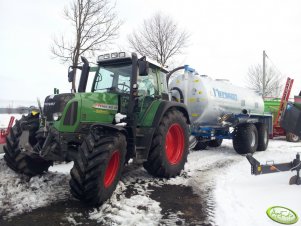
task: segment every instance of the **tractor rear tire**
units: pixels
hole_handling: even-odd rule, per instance
[[[124,165],[127,145],[125,136],[119,132],[115,133],[105,131],[97,135],[92,133],[87,136],[79,148],[77,157],[74,162],[74,165],[70,173],[71,174],[70,185],[71,194],[76,198],[92,206],[99,206],[109,199],[116,188],[118,182],[119,182]]]
[[[26,127],[29,128],[29,141],[32,146],[36,145],[39,142],[36,138],[36,132],[39,127],[39,119],[38,114],[34,116],[30,114],[26,116],[22,116],[21,120],[16,120],[15,125],[11,129],[9,134],[6,139],[6,144],[3,148],[5,153],[4,159],[9,167],[16,172],[26,174],[24,175],[33,176],[47,172],[51,164],[52,166],[52,161],[47,161],[38,156],[38,155],[32,158],[20,150],[19,145],[19,140],[23,130],[21,125],[26,124]]]
[[[300,137],[292,133],[287,133],[286,136],[286,140],[289,142],[299,142],[300,141]]]
[[[189,151],[189,128],[187,123],[187,119],[184,117],[183,113],[177,110],[168,110],[164,115],[160,122],[159,126],[155,132],[152,142],[148,158],[146,162],[143,163],[144,167],[151,175],[159,177],[168,178],[177,176],[182,171],[187,160],[187,156]]]
[[[257,150],[258,144],[258,133],[255,125],[250,123],[244,123],[246,124],[241,124],[235,127],[235,129],[233,133],[233,146],[235,150],[238,154],[244,154],[253,153]]]
[[[194,148],[192,149],[196,151],[202,150],[205,150],[206,149],[208,145],[207,146],[207,142],[198,141]]]
[[[265,151],[267,149],[269,141],[269,137],[268,130],[267,126],[263,123],[256,123],[255,125],[257,129],[258,133],[258,144],[257,151]]]
[[[216,139],[214,140],[208,141],[207,143],[209,147],[220,147],[223,141],[223,139]]]

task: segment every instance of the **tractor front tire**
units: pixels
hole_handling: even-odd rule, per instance
[[[154,176],[166,178],[174,177],[180,174],[180,173],[184,168],[189,150],[189,130],[186,118],[184,117],[183,113],[177,110],[168,110],[164,115],[160,122],[159,126],[155,132],[152,142],[149,155],[147,161],[143,164],[145,169],[152,175]]]
[[[103,134],[97,135],[90,133],[85,139],[79,148],[77,157],[74,162],[74,165],[70,173],[71,174],[70,185],[71,192],[74,197],[92,206],[99,206],[109,199],[116,188],[117,184],[120,179],[125,160],[126,150],[126,139],[124,135],[118,132],[116,133],[111,133],[106,131]]]
[[[253,153],[257,150],[258,144],[258,133],[255,125],[250,123],[247,123],[243,124],[239,124],[239,125],[235,127],[235,129],[233,133],[233,146],[235,150],[238,154],[244,154]]]
[[[220,147],[223,141],[223,139],[214,139],[216,140],[212,140],[207,142],[209,147]]]
[[[289,142],[299,142],[300,141],[300,137],[292,133],[287,133],[286,136],[286,140]]]
[[[32,146],[36,145],[39,142],[36,138],[36,132],[39,127],[39,119],[38,114],[34,116],[30,114],[26,116],[22,116],[21,120],[16,120],[15,125],[11,129],[9,134],[6,139],[6,145],[3,147],[5,152],[4,159],[9,167],[16,172],[26,174],[24,175],[33,176],[38,175],[48,171],[48,169],[52,163],[51,161],[47,161],[38,156],[38,155],[33,158],[27,155],[19,149],[19,140],[22,134],[23,130],[23,126],[22,125],[26,124],[26,127],[29,128],[29,141]]]
[[[268,128],[267,127],[264,123],[256,123],[255,125],[257,129],[258,133],[258,144],[257,151],[265,151],[267,149],[269,140]]]

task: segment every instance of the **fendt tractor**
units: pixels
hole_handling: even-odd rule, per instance
[[[167,71],[156,65],[147,61],[145,57],[139,59],[135,53],[129,54],[119,52],[98,56],[97,67],[90,67],[86,58],[82,57],[83,65],[75,68],[70,67],[68,72],[69,82],[74,80],[74,69],[82,70],[77,92],[46,96],[44,107],[25,116],[16,122],[7,138],[4,158],[8,166],[15,171],[31,176],[37,175],[47,171],[54,161],[74,161],[74,165],[71,171],[70,187],[72,195],[76,198],[94,206],[100,205],[110,197],[119,181],[124,164],[132,159],[136,162],[143,163],[144,168],[153,176],[168,178],[178,175],[184,167],[188,153],[189,131],[189,117],[185,104],[169,101],[166,77]],[[86,91],[87,81],[93,72],[94,78],[91,90]]]

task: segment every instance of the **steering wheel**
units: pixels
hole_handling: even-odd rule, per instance
[[[119,86],[122,86],[122,89],[120,90],[125,91],[130,91],[130,86],[125,84],[126,83],[118,83],[117,85],[119,89]]]

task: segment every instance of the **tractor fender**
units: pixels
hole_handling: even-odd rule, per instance
[[[110,124],[94,123],[96,124],[92,124],[90,128],[90,131],[93,131],[94,129],[98,129],[98,128],[107,130],[115,132],[120,132],[124,134],[126,137],[128,134],[127,130],[123,127]]]
[[[183,114],[187,120],[187,123],[190,124],[190,121],[188,111],[186,105],[178,102],[170,101],[162,101],[159,106],[154,118],[153,122],[152,127],[158,127],[161,121],[161,120],[166,112],[171,109],[175,109],[178,110],[183,113]]]

